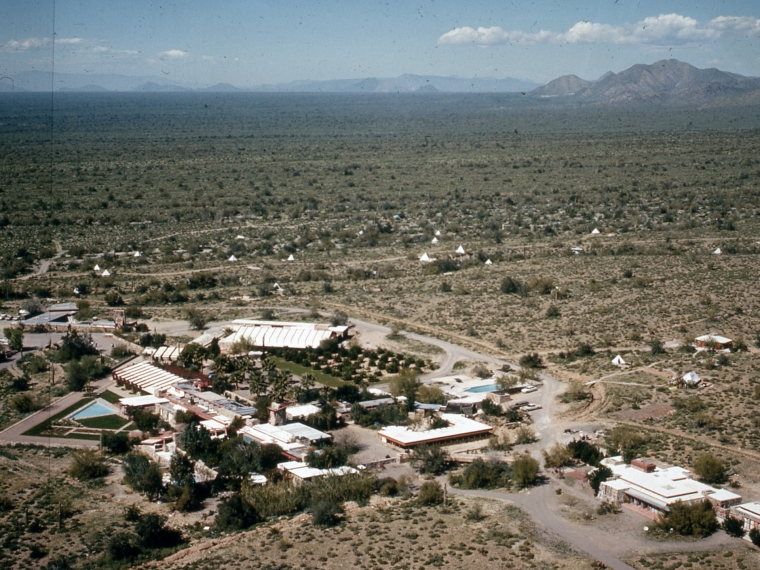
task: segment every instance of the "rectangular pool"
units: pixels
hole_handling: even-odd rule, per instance
[[[494,392],[498,390],[498,386],[495,384],[491,384],[487,385],[481,386],[471,388],[464,391],[470,393],[475,393]]]

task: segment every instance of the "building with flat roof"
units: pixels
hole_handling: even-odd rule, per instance
[[[760,502],[748,502],[735,506],[732,510],[732,515],[742,521],[744,532],[749,533],[752,529],[760,530]]]
[[[266,349],[282,348],[299,349],[317,349],[322,341],[328,339],[345,339],[351,326],[332,326],[325,324],[298,322],[263,321],[243,319],[232,321],[233,333],[219,340],[219,346],[222,353],[228,354],[235,343],[244,341],[257,348]]]
[[[493,432],[493,427],[458,414],[441,413],[440,418],[446,420],[450,425],[442,428],[416,431],[406,426],[387,426],[378,432],[381,441],[403,449],[411,449],[417,446],[426,444],[447,445],[489,437]]]
[[[677,502],[693,503],[706,500],[711,504],[720,522],[728,516],[730,508],[741,503],[741,496],[725,489],[716,488],[692,479],[690,470],[679,467],[660,468],[648,461],[634,460],[629,467],[619,456],[603,459],[602,464],[611,469],[614,475],[600,484],[599,494],[600,499],[621,506],[631,505],[639,512],[654,519],[670,511],[671,505]]]

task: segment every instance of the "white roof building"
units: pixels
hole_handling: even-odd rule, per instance
[[[285,411],[287,420],[290,421],[306,418],[320,412],[321,408],[312,404],[306,404],[304,405],[288,406]]]
[[[604,459],[601,463],[613,471],[613,477],[602,483],[599,492],[600,499],[624,505],[632,504],[653,514],[669,512],[671,504],[681,501],[688,503],[707,500],[712,504],[719,519],[725,516],[727,509],[741,502],[741,496],[727,490],[713,487],[692,479],[690,471],[680,467],[661,468],[643,460],[634,460],[630,466],[623,463],[620,456]]]
[[[439,416],[450,423],[449,427],[420,431],[415,431],[406,426],[388,426],[380,430],[378,434],[382,442],[405,448],[410,448],[425,444],[437,444],[441,445],[450,444],[467,440],[480,438],[492,434],[493,427],[458,414],[448,414],[444,413]]]
[[[317,348],[323,340],[333,338],[344,338],[350,326],[332,326],[325,324],[298,322],[261,321],[242,319],[233,321],[232,326],[235,330],[232,334],[219,340],[219,345],[222,352],[228,352],[235,343],[245,340],[257,347],[270,348],[291,348],[296,349]]]
[[[305,482],[315,478],[327,476],[342,476],[351,473],[360,473],[357,469],[347,466],[330,469],[320,469],[310,467],[304,463],[297,461],[289,461],[278,464],[277,468],[291,476],[293,480],[300,482]]]
[[[135,363],[113,371],[113,376],[117,383],[136,388],[142,391],[155,394],[157,391],[161,391],[180,383],[188,381],[185,379],[155,366],[147,361],[136,361]]]

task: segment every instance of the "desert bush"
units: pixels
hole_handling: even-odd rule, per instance
[[[150,513],[141,516],[135,526],[138,543],[145,548],[164,548],[176,546],[182,542],[182,535],[180,531],[166,527],[166,518],[160,514]]]
[[[78,360],[71,360],[66,366],[66,384],[70,391],[80,391],[92,380],[99,378],[108,373],[109,368],[103,364],[98,356],[92,355],[87,355]]]
[[[449,466],[449,459],[447,451],[443,447],[432,445],[422,445],[414,448],[411,455],[412,464],[419,470],[421,474],[427,474],[438,475],[444,472]]]
[[[749,531],[748,535],[752,544],[759,548],[760,548],[760,531],[756,528],[754,528]]]
[[[514,482],[517,486],[522,488],[532,486],[536,483],[539,471],[539,463],[527,453],[515,458],[511,466],[512,470],[512,477]]]
[[[145,455],[136,452],[132,452],[125,456],[122,466],[124,474],[124,483],[130,486],[137,491],[146,495],[149,499],[153,500],[159,497],[164,490],[161,472],[158,465],[152,461]]]
[[[505,294],[516,294],[524,297],[527,293],[527,289],[526,285],[522,282],[518,280],[511,277],[506,277],[501,281],[500,288],[501,292]]]
[[[422,484],[418,497],[419,503],[426,506],[431,506],[441,504],[443,501],[444,496],[442,487],[437,481],[433,480],[434,481],[427,481]]]
[[[72,461],[68,469],[69,475],[81,481],[84,481],[103,477],[108,474],[109,470],[108,466],[104,459],[96,451],[90,450],[71,451]]]
[[[604,458],[604,456],[600,449],[587,441],[579,440],[567,443],[567,449],[573,458],[589,465],[598,466],[600,461]]]
[[[549,468],[558,468],[573,465],[573,457],[567,446],[563,445],[559,442],[557,442],[548,450],[542,450],[545,458],[545,466]]]
[[[689,504],[682,502],[678,502],[671,504],[669,512],[657,522],[657,527],[668,532],[671,528],[677,533],[683,536],[688,536],[703,537],[715,531],[718,527],[716,516],[710,504],[706,501],[700,501],[700,502]]]
[[[723,522],[722,525],[723,530],[730,536],[738,538],[742,538],[745,535],[742,521],[736,518],[729,515]]]
[[[537,353],[529,353],[520,357],[519,362],[520,366],[524,368],[530,369],[543,368],[543,362],[541,356]]]
[[[567,403],[583,401],[590,399],[592,395],[588,387],[581,382],[577,381],[571,381],[568,385],[567,390],[559,396],[560,401]]]
[[[483,459],[478,458],[466,467],[461,474],[449,478],[449,482],[459,484],[462,488],[469,489],[489,489],[505,487],[509,487],[511,478],[511,469],[508,464],[495,460],[484,461]]]
[[[516,444],[521,445],[534,443],[536,440],[536,435],[534,431],[527,426],[521,425],[516,432]]]
[[[41,405],[35,397],[29,394],[22,393],[22,394],[15,395],[11,401],[11,405],[13,409],[20,413],[27,413],[35,411],[41,408]]]
[[[719,484],[723,483],[727,480],[726,469],[722,461],[710,453],[704,453],[697,457],[694,463],[694,471],[702,481],[708,484]]]
[[[561,313],[558,307],[557,306],[552,304],[547,309],[545,313],[545,317],[550,319],[559,318],[561,317]]]
[[[341,514],[343,513],[343,509],[340,503],[328,501],[321,501],[311,507],[312,521],[315,526],[326,527],[334,526],[339,523]]]
[[[216,517],[214,523],[218,530],[224,532],[230,532],[244,530],[259,522],[259,516],[249,503],[242,498],[239,493],[233,493],[230,497],[222,501],[219,505]]]

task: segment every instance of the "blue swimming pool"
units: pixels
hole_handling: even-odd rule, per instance
[[[485,385],[472,388],[466,390],[466,392],[471,393],[495,392],[498,388],[496,384],[488,384],[490,385]]]
[[[80,419],[84,419],[101,416],[111,415],[115,415],[116,411],[112,408],[104,403],[96,400],[70,417],[75,420]]]

